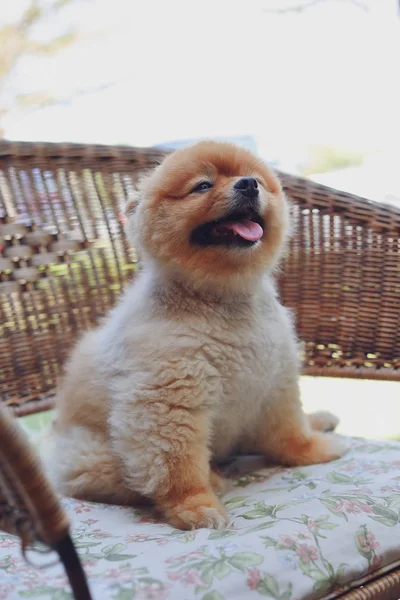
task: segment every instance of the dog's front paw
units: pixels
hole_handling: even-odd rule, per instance
[[[189,496],[182,502],[164,509],[165,516],[168,522],[176,528],[186,530],[202,528],[222,529],[228,525],[228,517],[223,506],[217,497],[211,492]]]

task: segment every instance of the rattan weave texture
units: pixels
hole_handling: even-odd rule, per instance
[[[123,236],[123,207],[132,193],[138,175],[161,161],[164,153],[155,150],[125,147],[16,143],[1,141],[0,147],[0,398],[21,414],[50,407],[56,382],[71,346],[83,330],[93,326],[115,302],[125,283],[135,274],[135,256]],[[400,210],[333,190],[307,180],[281,173],[281,179],[291,203],[294,231],[279,279],[282,301],[295,310],[299,337],[304,343],[304,369],[307,374],[388,379],[400,379]]]
[[[69,532],[69,522],[56,494],[46,478],[39,459],[22,430],[8,408],[0,404],[0,530],[20,537],[23,552],[34,547],[37,542],[44,544],[50,549],[55,550],[62,561],[76,600],[91,600],[86,578]]]

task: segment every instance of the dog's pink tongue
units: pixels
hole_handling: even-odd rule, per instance
[[[245,220],[235,222],[237,221],[228,222],[224,223],[224,227],[233,231],[240,236],[245,239],[249,241],[258,241],[263,235],[263,230],[261,226],[257,223],[253,221],[249,220]]]

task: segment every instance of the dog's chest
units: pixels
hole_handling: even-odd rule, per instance
[[[286,310],[277,303],[266,310],[259,309],[248,319],[230,324],[229,328],[215,328],[212,341],[208,349],[215,371],[215,376],[210,383],[214,388],[215,405],[213,451],[218,456],[226,454],[237,446],[254,432],[268,402],[274,395],[279,385],[282,372],[285,368],[287,361],[286,357],[293,354],[290,347],[294,345]]]

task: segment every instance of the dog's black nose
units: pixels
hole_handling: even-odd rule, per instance
[[[254,198],[258,196],[259,192],[258,187],[258,183],[256,179],[252,177],[244,177],[235,182],[234,188],[240,192],[243,195],[249,198]]]

